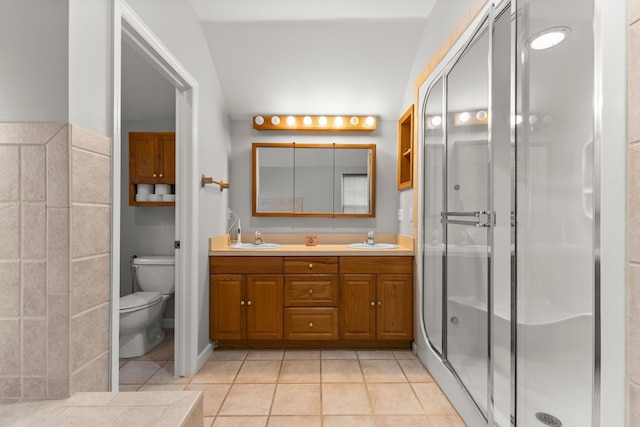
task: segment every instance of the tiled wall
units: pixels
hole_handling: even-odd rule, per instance
[[[0,296],[0,400],[66,397],[78,391],[104,391],[108,390],[110,218],[110,139],[64,123],[0,123]]]
[[[640,0],[628,0],[628,6],[627,13],[629,22],[628,39],[628,163],[628,187],[627,208],[628,212],[627,231],[627,255],[628,259],[627,292],[627,382],[628,409],[627,426],[640,426]]]

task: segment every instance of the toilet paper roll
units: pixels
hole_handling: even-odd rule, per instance
[[[150,199],[150,195],[148,194],[136,194],[136,198],[135,196],[136,201],[149,201]]]
[[[136,193],[139,194],[153,194],[154,190],[154,185],[152,184],[137,184],[137,189]]]
[[[176,198],[175,194],[163,194],[162,196],[162,200],[165,201],[175,202]]]
[[[150,194],[149,197],[149,201],[162,201],[162,195],[156,194]]]
[[[168,184],[155,184],[155,194],[169,194],[170,192],[170,185]]]

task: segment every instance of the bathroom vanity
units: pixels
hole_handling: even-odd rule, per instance
[[[405,248],[381,251],[350,249],[342,245],[328,245],[312,247],[301,245],[282,245],[280,248],[242,253],[226,250],[210,251],[210,340],[217,340],[217,348],[409,348],[413,337],[413,251]]]

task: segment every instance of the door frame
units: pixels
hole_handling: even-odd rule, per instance
[[[175,308],[174,376],[187,376],[195,374],[198,368],[198,291],[196,287],[198,267],[197,251],[198,235],[198,201],[197,192],[199,180],[197,172],[199,88],[198,82],[175,57],[124,0],[114,0],[113,12],[113,136],[112,153],[111,286],[110,391],[119,391],[119,302],[120,294],[121,170],[121,41],[126,41],[176,88],[176,223],[175,240],[180,242],[180,249],[175,250],[175,269],[176,273]]]

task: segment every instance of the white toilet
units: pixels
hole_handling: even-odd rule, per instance
[[[120,312],[119,345],[121,358],[128,358],[142,356],[148,352],[162,341],[165,335],[161,327],[162,317],[166,302],[175,292],[175,258],[171,256],[142,256],[134,258],[133,264],[135,275],[141,291],[120,298]]]

